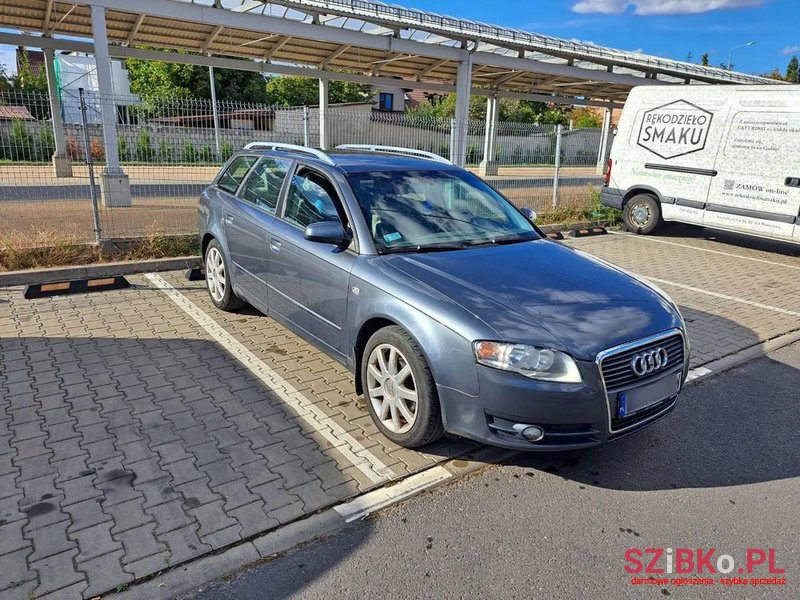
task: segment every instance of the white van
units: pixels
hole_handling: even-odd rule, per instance
[[[680,86],[644,86],[633,89],[625,105],[608,163],[602,197],[603,204],[623,210],[627,230],[645,234],[653,232],[661,221],[676,221],[800,243],[800,85],[742,85],[730,86],[684,85]]]

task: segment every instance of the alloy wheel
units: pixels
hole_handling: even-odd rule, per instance
[[[395,434],[405,433],[411,429],[416,421],[418,409],[418,393],[411,366],[401,351],[391,344],[383,343],[374,348],[369,357],[367,369],[367,386],[369,399],[376,415],[386,429]]]
[[[209,292],[215,302],[222,302],[225,295],[226,287],[226,277],[224,261],[221,253],[215,246],[208,250],[206,258],[206,280]]]

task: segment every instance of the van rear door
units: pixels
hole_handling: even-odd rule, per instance
[[[800,100],[796,90],[742,90],[736,92],[732,111],[726,129],[724,145],[717,159],[717,176],[712,181],[704,221],[705,225],[763,235],[780,239],[798,238],[798,214],[800,210],[800,183],[794,180],[800,177]]]

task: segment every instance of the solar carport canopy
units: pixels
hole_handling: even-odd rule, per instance
[[[446,91],[456,86],[459,70],[470,69],[472,93],[491,93],[520,98],[584,98],[616,103],[623,101],[631,87],[642,84],[731,83],[771,83],[760,77],[562,39],[363,0],[300,0],[264,2],[260,0],[86,0],[82,3],[53,0],[0,0],[0,23],[7,29],[53,37],[92,38],[91,5],[106,7],[107,34],[113,56],[159,57],[135,47],[144,46],[184,50],[202,56],[253,59],[257,69],[267,72],[302,73],[318,77],[330,73],[330,78],[401,78],[418,83],[407,87]]]

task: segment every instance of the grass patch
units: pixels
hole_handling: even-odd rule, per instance
[[[622,222],[622,212],[616,209],[602,205],[600,191],[595,188],[591,188],[588,193],[589,197],[588,202],[578,202],[541,213],[537,215],[537,225],[585,222],[609,222],[614,225]]]
[[[75,237],[65,236],[52,231],[39,230],[19,236],[11,236],[0,239],[0,272],[53,267],[82,265],[108,262],[140,260],[199,255],[200,249],[197,236],[168,236],[152,235],[144,238],[105,244],[101,246],[86,244]]]

